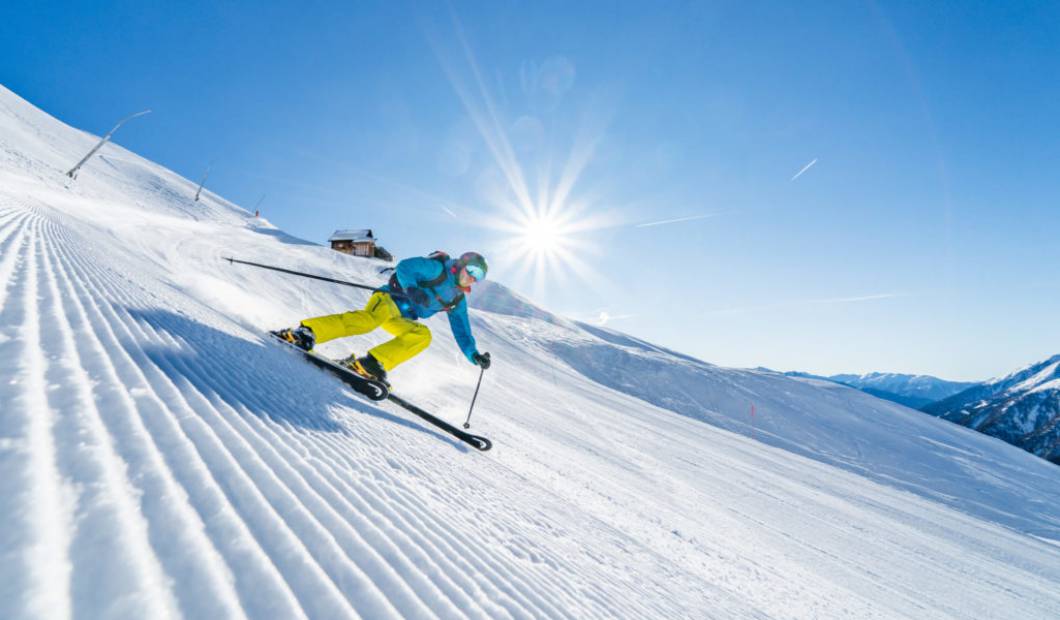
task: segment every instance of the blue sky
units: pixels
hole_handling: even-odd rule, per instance
[[[7,2],[0,10],[0,82],[63,121],[100,135],[124,114],[150,107],[154,113],[123,128],[116,141],[195,180],[212,163],[209,188],[251,210],[263,195],[262,214],[289,232],[320,242],[335,228],[371,227],[397,256],[478,248],[490,258],[493,276],[556,312],[610,326],[719,364],[830,372],[918,371],[955,379],[982,379],[1060,352],[1060,243],[1060,139],[1060,4],[1031,2],[591,3],[501,1],[490,3],[293,3]]]

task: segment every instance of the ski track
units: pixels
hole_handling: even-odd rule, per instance
[[[48,363],[37,346],[40,336],[38,275],[40,218],[27,212],[18,223],[16,237],[6,248],[5,263],[12,265],[0,318],[4,323],[22,325],[18,334],[5,334],[6,339],[0,346],[0,368],[12,387],[11,411],[0,417],[0,434],[3,438],[3,455],[0,476],[7,491],[18,500],[3,507],[15,514],[5,514],[5,549],[9,551],[2,561],[16,567],[13,581],[4,580],[5,594],[0,602],[4,617],[17,617],[22,614],[44,617],[69,617],[72,608],[69,590],[72,569],[69,555],[71,520],[71,492],[58,471],[55,442],[52,433],[55,417],[48,405],[48,390],[43,378]]]
[[[219,478],[213,481],[261,549],[265,564],[273,564],[297,600],[297,608],[314,617],[346,617],[355,615],[352,608],[339,594],[333,583],[322,574],[319,565],[309,556],[298,538],[266,500],[261,488],[255,485],[247,471],[257,463],[243,463],[236,459],[205,420],[188,403],[184,396],[165,373],[152,363],[137,341],[138,326],[120,310],[123,301],[117,289],[126,285],[120,276],[111,275],[108,282],[82,263],[79,282],[87,290],[83,296],[86,300],[113,300],[111,304],[99,304],[96,308],[102,320],[102,327],[113,334],[116,342],[110,350],[121,352],[137,380],[131,383],[138,402],[146,402],[165,423],[166,431],[179,433],[178,439],[190,453],[189,457],[202,464],[205,475]],[[260,583],[247,583],[248,592],[245,601],[257,596],[261,589]]]
[[[90,390],[100,435],[121,462],[138,472],[136,494],[140,502],[133,509],[141,509],[152,527],[144,528],[152,546],[169,574],[180,574],[183,580],[173,585],[182,610],[212,617],[239,617],[239,603],[231,588],[232,576],[223,566],[216,551],[202,535],[202,522],[187,504],[187,499],[162,463],[159,454],[148,449],[140,441],[148,437],[142,425],[135,422],[136,411],[130,398],[125,393],[102,344],[96,336],[86,307],[73,286],[78,276],[72,276],[59,249],[67,240],[54,235],[49,244],[56,249],[55,271],[61,286],[69,330],[75,335],[76,357],[86,369],[104,368],[106,371],[82,371],[81,383]],[[104,416],[101,411],[112,412]]]
[[[49,363],[45,378],[48,384],[48,406],[56,415],[54,430],[60,476],[76,490],[77,516],[70,551],[74,568],[71,586],[71,597],[81,602],[80,608],[101,616],[172,617],[175,603],[157,560],[147,541],[146,524],[139,510],[136,491],[129,485],[123,461],[115,454],[110,437],[103,428],[92,397],[92,386],[84,371],[74,343],[74,331],[61,303],[54,250],[58,245],[46,222],[40,229],[38,288],[49,293],[41,297],[50,305],[41,309],[41,317],[47,327],[40,331],[39,349]],[[123,539],[125,543],[105,552],[96,546],[100,541]],[[100,556],[103,560],[86,574],[78,568],[91,566],[91,562],[81,560]]]
[[[472,451],[414,422],[392,423],[401,415],[366,403],[307,368],[294,356],[276,355],[263,343],[245,343],[262,358],[234,368],[211,350],[227,346],[207,330],[189,330],[186,310],[165,307],[165,289],[147,290],[112,268],[89,242],[65,228],[62,216],[43,208],[2,205],[0,215],[0,324],[23,326],[19,334],[0,334],[0,370],[15,380],[15,416],[1,417],[0,485],[6,496],[26,498],[19,514],[5,514],[5,564],[22,568],[7,571],[0,617],[71,617],[74,610],[89,617],[231,617],[500,618],[656,616],[675,611],[642,592],[615,601],[615,587],[586,581],[570,562],[533,544],[521,534],[527,517],[489,524],[479,521],[478,501],[495,501],[469,483],[454,496],[416,488],[431,472],[384,456],[393,441],[408,441],[409,431],[417,442],[449,441],[465,459]],[[257,391],[260,368],[271,363],[278,372],[304,374],[333,418],[308,415],[304,397]],[[479,543],[466,532],[505,530],[511,552],[527,562],[504,561],[477,552]],[[433,506],[440,501],[457,506],[458,524],[442,522]]]

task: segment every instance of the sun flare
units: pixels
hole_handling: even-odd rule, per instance
[[[481,141],[471,147],[473,153],[481,149],[490,158],[478,172],[476,201],[484,202],[482,210],[475,208],[474,226],[496,231],[489,244],[494,264],[509,282],[530,285],[536,298],[542,298],[546,289],[564,287],[573,282],[582,291],[608,281],[594,266],[606,249],[597,233],[623,224],[615,207],[603,205],[600,186],[587,194],[581,179],[589,168],[618,108],[609,94],[588,94],[565,108],[570,114],[533,114],[537,94],[524,90],[529,99],[511,104],[528,103],[517,115],[500,104],[510,102],[507,94],[493,92],[492,81],[486,82],[484,68],[457,22],[456,34],[443,44],[441,38],[432,48]],[[554,73],[538,75],[558,105],[561,98],[573,95],[574,64],[565,61],[546,65]]]
[[[524,250],[534,255],[550,256],[554,254],[563,246],[566,241],[561,223],[554,218],[545,216],[529,218],[524,223],[519,240]]]
[[[502,262],[516,280],[528,283],[533,294],[542,297],[547,285],[563,286],[572,282],[581,286],[601,280],[601,276],[587,262],[590,256],[600,254],[591,234],[609,225],[610,217],[603,213],[592,213],[586,203],[572,202],[531,203],[522,209],[510,204],[492,217],[482,219],[484,225],[504,234],[498,241],[504,249]]]

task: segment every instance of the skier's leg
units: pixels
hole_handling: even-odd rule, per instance
[[[368,333],[396,316],[400,317],[400,312],[388,294],[376,291],[369,299],[364,309],[302,320],[301,325],[310,328],[313,332],[316,344],[320,344],[337,338]]]
[[[431,332],[426,325],[399,316],[384,323],[380,327],[396,337],[372,349],[368,352],[388,371],[418,354],[427,348],[431,341]]]

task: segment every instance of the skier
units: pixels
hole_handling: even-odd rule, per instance
[[[364,309],[302,320],[298,327],[275,332],[283,339],[307,351],[319,344],[338,338],[369,333],[381,327],[395,337],[371,350],[362,357],[350,356],[340,363],[366,378],[386,382],[387,372],[425,350],[431,342],[431,330],[416,319],[427,318],[440,311],[447,312],[453,336],[468,360],[484,369],[490,368],[490,353],[479,353],[470,328],[465,295],[470,292],[471,284],[485,278],[487,270],[486,260],[477,252],[467,252],[454,260],[443,252],[435,252],[427,257],[413,257],[399,261],[388,284],[381,287],[370,297]]]

